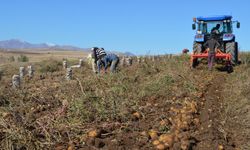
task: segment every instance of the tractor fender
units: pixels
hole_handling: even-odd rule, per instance
[[[235,35],[230,33],[225,33],[227,34],[223,34],[223,41],[227,42],[228,41],[233,41],[235,39]]]
[[[194,38],[194,41],[197,42],[204,42],[204,34],[196,34]]]

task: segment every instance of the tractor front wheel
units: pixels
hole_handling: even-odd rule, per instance
[[[196,58],[194,59],[193,59],[191,63],[193,64],[191,64],[192,68],[195,68],[198,64],[198,59]]]
[[[193,50],[194,54],[200,54],[202,51],[202,44],[200,43],[194,42],[193,45]]]
[[[233,66],[229,65],[231,66],[226,66],[227,73],[232,73],[233,71]]]
[[[193,45],[193,53],[196,54],[200,54],[202,51],[202,44],[200,43],[194,42]],[[196,57],[194,60],[193,58],[192,64],[192,68],[195,68],[199,63],[198,59]]]

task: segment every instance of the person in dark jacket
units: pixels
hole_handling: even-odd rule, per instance
[[[209,70],[212,70],[214,59],[215,61],[215,54],[217,49],[219,48],[220,44],[219,45],[218,41],[216,41],[213,35],[212,35],[208,41],[204,44],[204,48],[205,46],[208,50],[208,66]]]
[[[111,65],[110,68],[110,70],[112,73],[115,72],[119,62],[119,57],[117,55],[113,54],[108,54],[104,56],[100,59],[98,59],[97,64],[98,69],[98,73],[100,73],[101,68],[102,64],[103,64],[105,72],[105,74],[108,67],[109,63]]]

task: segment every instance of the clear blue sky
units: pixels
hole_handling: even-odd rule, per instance
[[[193,38],[195,33],[191,28],[192,18],[196,16],[216,15],[225,14],[233,15],[234,19],[241,21],[241,28],[234,30],[241,49],[250,50],[250,45],[249,41],[250,31],[247,27],[250,27],[250,1],[248,0],[156,0],[1,0],[0,7],[0,40],[5,40],[15,38],[24,40],[33,43],[49,42],[49,43],[73,45],[84,48],[96,46],[103,47],[107,50],[128,51],[138,54],[144,54],[148,53],[153,54],[176,53],[180,52],[184,48],[192,49]]]

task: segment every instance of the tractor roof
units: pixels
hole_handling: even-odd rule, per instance
[[[197,17],[197,20],[200,21],[216,21],[231,20],[232,18],[232,16],[226,15],[220,15],[222,16],[217,16],[203,17],[199,16],[201,17]]]

